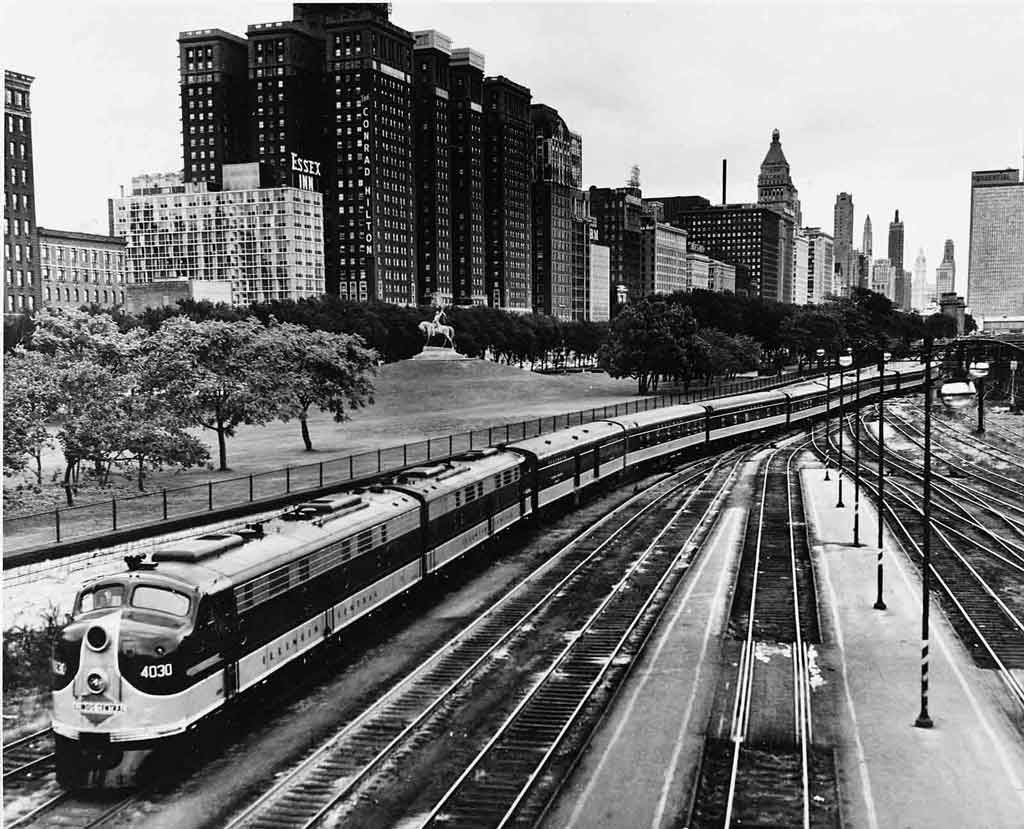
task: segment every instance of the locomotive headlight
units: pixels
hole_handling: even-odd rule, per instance
[[[106,690],[108,683],[106,676],[101,671],[92,671],[87,675],[86,683],[91,693],[98,694]]]
[[[109,638],[105,629],[97,625],[90,627],[86,634],[86,641],[89,648],[96,652],[101,652],[106,649],[109,644]]]

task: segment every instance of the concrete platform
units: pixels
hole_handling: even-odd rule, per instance
[[[463,361],[473,359],[465,355],[459,353],[452,348],[446,347],[428,346],[424,346],[423,351],[409,359],[416,361]]]
[[[844,509],[837,509],[836,469],[826,484],[820,464],[813,462],[803,470],[805,505],[811,527],[825,644],[821,653],[824,682],[840,684],[839,703],[826,727],[834,730],[844,827],[1024,827],[1024,718],[994,672],[977,668],[955,636],[935,601],[931,603],[930,713],[935,725],[930,731],[913,727],[920,707],[921,588],[917,571],[886,533],[884,545],[884,611],[874,610],[877,546],[852,547],[853,487],[849,478],[844,482]],[[877,537],[876,513],[866,499],[861,500],[861,540],[874,544]],[[814,696],[829,690],[819,687]]]

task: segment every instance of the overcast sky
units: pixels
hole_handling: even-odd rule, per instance
[[[918,248],[924,248],[932,278],[946,237],[956,241],[959,291],[966,275],[971,171],[1020,165],[1024,5],[974,5],[718,3],[551,4],[393,3],[392,21],[409,30],[433,28],[485,54],[487,75],[502,74],[532,89],[533,100],[553,106],[584,140],[584,185],[620,186],[637,163],[645,196],[698,194],[719,201],[721,159],[729,159],[728,201],[756,201],[756,176],[776,127],[802,201],[804,224],[832,231],[835,195],[844,189],[854,194],[856,247],[866,212],[872,216],[875,256],[885,256],[888,224],[897,208],[906,225],[905,267],[911,270]],[[176,36],[182,30],[215,26],[244,36],[246,24],[290,19],[290,3],[186,3],[0,2],[0,55],[5,67],[36,76],[32,100],[38,224],[63,229],[106,232],[106,201],[137,172],[181,169]]]

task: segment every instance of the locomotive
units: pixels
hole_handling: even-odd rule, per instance
[[[309,500],[271,520],[236,532],[211,533],[157,547],[146,560],[129,556],[127,570],[87,581],[76,597],[72,618],[55,640],[52,657],[53,730],[55,734],[58,779],[73,788],[115,788],[135,785],[143,763],[158,748],[195,731],[206,719],[290,663],[307,654],[361,618],[453,564],[471,550],[525,520],[541,518],[549,507],[640,465],[670,459],[694,448],[799,425],[821,416],[839,395],[839,384],[814,380],[774,390],[668,407],[595,421],[501,446],[464,453],[435,464],[406,469],[370,487]],[[886,392],[920,387],[924,373],[918,363],[891,364],[884,379]],[[877,372],[861,369],[861,402],[878,394]],[[855,391],[854,374],[843,376],[848,400]]]

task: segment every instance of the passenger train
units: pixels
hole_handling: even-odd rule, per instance
[[[66,786],[99,788],[135,786],[142,763],[158,747],[194,732],[210,715],[387,602],[454,564],[467,552],[522,521],[538,517],[558,501],[576,498],[601,482],[639,466],[679,456],[694,449],[810,422],[838,403],[840,388],[837,376],[828,387],[820,378],[779,389],[663,408],[596,421],[501,446],[465,453],[435,464],[406,469],[370,487],[310,500],[268,522],[233,533],[212,533],[159,546],[147,559],[128,557],[128,570],[88,581],[77,595],[72,618],[55,640],[52,658],[53,719],[59,780]],[[922,383],[923,370],[917,362],[892,363],[885,375],[886,392],[914,389]],[[877,370],[861,369],[861,402],[879,394]],[[856,388],[854,372],[847,372],[843,383],[848,401]]]

